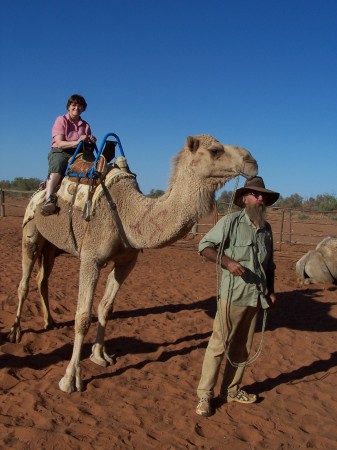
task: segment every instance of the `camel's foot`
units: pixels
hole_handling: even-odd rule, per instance
[[[105,348],[105,347],[98,344],[94,344],[92,348],[92,353],[90,357],[90,360],[96,364],[101,366],[104,367],[115,364],[114,360],[106,353]]]
[[[60,390],[64,392],[69,394],[76,391],[83,391],[83,384],[80,378],[72,376],[68,376],[66,375],[60,380],[59,385]]]
[[[20,325],[16,324],[14,324],[10,330],[9,335],[8,333],[7,339],[12,343],[18,343],[21,341],[22,333]]]

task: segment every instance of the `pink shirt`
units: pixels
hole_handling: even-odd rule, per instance
[[[80,118],[80,119],[76,125],[71,119],[69,113],[66,114],[57,117],[54,124],[52,128],[52,147],[57,148],[57,145],[54,139],[56,135],[64,135],[66,141],[78,140],[81,135],[91,136],[91,131],[90,126],[87,122]]]

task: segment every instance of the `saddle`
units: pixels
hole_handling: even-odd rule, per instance
[[[93,177],[89,177],[89,173],[93,167],[94,162],[86,160],[83,154],[81,153],[76,156],[74,161],[70,167],[70,175],[68,175],[69,180],[83,184],[89,185],[94,177],[96,180],[95,174]],[[96,164],[95,171],[105,176],[108,171],[108,167],[107,161],[104,155],[101,155],[98,160]]]
[[[68,175],[69,180],[88,185],[97,184],[92,181],[104,178],[110,169],[109,163],[115,156],[115,149],[117,142],[113,141],[106,141],[105,146],[97,161],[96,160],[94,154],[94,144],[83,143],[83,147],[82,152],[76,155],[75,159],[67,169],[66,177]]]
[[[124,156],[117,157],[114,162],[110,163],[115,157],[115,149],[117,142],[113,141],[105,141],[103,150],[95,158],[94,151],[97,147],[93,143],[92,145],[83,143],[82,152],[72,157],[69,161],[65,176],[70,181],[75,183],[75,187],[73,191],[70,207],[70,214],[72,214],[73,207],[75,203],[77,194],[82,185],[88,186],[87,195],[87,199],[84,206],[82,214],[82,218],[87,221],[91,220],[92,200],[97,187],[101,185],[104,192],[107,197],[108,201],[112,200],[108,191],[105,186],[105,181],[106,177],[109,172],[130,172]]]

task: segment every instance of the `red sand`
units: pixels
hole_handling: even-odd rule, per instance
[[[187,238],[163,250],[147,250],[142,253],[134,270],[123,286],[116,300],[114,312],[107,328],[106,345],[108,352],[115,355],[116,364],[105,369],[92,363],[89,358],[96,331],[96,313],[98,301],[104,290],[104,281],[111,264],[102,271],[94,303],[93,322],[85,342],[82,359],[82,372],[85,388],[84,392],[66,395],[57,388],[71,356],[74,333],[73,329],[77,295],[79,260],[67,255],[59,256],[50,283],[50,302],[53,316],[61,328],[44,332],[39,300],[34,278],[31,283],[31,290],[23,310],[22,325],[24,333],[21,343],[12,345],[5,338],[14,321],[17,305],[17,286],[21,277],[21,217],[0,218],[1,245],[0,329],[0,448],[31,449],[262,449],[337,449],[337,404],[336,375],[337,287],[318,285],[303,288],[297,287],[294,263],[305,250],[276,252],[278,304],[268,315],[263,352],[255,364],[246,370],[244,384],[249,391],[260,394],[260,402],[252,405],[227,404],[216,407],[215,415],[207,419],[195,415],[196,390],[205,348],[210,334],[216,307],[215,297],[216,281],[215,267],[197,255],[197,239]],[[262,335],[259,330],[254,341],[256,349]]]

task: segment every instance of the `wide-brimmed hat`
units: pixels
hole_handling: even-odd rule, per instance
[[[280,194],[276,192],[266,189],[263,179],[257,176],[250,179],[247,179],[243,187],[238,189],[237,190],[234,197],[234,204],[240,207],[244,207],[245,206],[241,198],[249,191],[260,192],[264,194],[264,202],[266,206],[270,206],[278,200]]]

